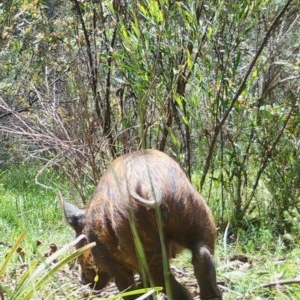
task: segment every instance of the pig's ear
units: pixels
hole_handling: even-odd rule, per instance
[[[61,205],[64,212],[64,214],[68,223],[76,232],[76,233],[80,234],[84,226],[84,216],[85,210],[79,208],[63,199],[61,194],[59,191],[58,195],[59,201]]]

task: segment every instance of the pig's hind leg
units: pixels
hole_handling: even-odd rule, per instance
[[[200,287],[200,296],[201,300],[219,300],[223,298],[217,286],[216,277],[216,273],[212,255],[211,254],[207,247],[199,243],[191,247],[192,255],[192,263],[194,268],[194,272]]]

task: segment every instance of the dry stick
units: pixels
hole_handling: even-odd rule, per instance
[[[300,284],[300,279],[295,279],[291,280],[285,280],[273,282],[268,283],[264,284],[261,285],[261,287],[265,288],[270,287],[274,287],[283,285],[294,284]]]
[[[225,112],[221,120],[216,124],[212,140],[210,144],[208,154],[206,158],[200,183],[200,190],[202,190],[207,174],[209,170],[214,150],[217,139],[221,129],[228,117],[239,97],[244,90],[245,89],[247,80],[251,73],[256,63],[267,43],[270,37],[272,31],[276,28],[278,24],[277,24],[280,19],[286,11],[293,0],[288,0],[282,9],[275,18],[272,23],[265,35],[261,44],[249,66],[247,71],[239,87],[234,96],[230,105]]]

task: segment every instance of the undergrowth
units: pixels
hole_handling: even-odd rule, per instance
[[[67,187],[55,173],[48,173],[44,179],[54,187],[54,189],[45,189],[37,185],[34,180],[36,169],[32,169],[20,166],[16,169],[8,169],[0,171],[0,226],[1,230],[0,243],[0,270],[12,248],[20,236],[25,232],[26,236],[12,255],[7,266],[0,276],[0,291],[8,291],[13,294],[18,285],[30,267],[37,261],[41,263],[50,255],[54,247],[60,249],[67,243],[73,240],[73,231],[66,226],[56,196],[57,188]],[[297,235],[293,233],[278,234],[265,224],[260,223],[259,225],[247,227],[247,230],[233,230],[230,239],[223,239],[224,232],[220,232],[215,256],[219,285],[223,293],[225,300],[240,299],[270,299],[274,300],[289,299],[300,299],[300,245]],[[40,288],[32,294],[31,299],[102,299],[118,292],[113,284],[109,285],[100,295],[93,295],[89,288],[81,286],[78,281],[78,271],[75,263],[69,263],[61,266],[56,272],[52,272],[48,283]],[[172,261],[172,269],[179,281],[191,289],[195,289],[196,283],[190,261],[190,255],[186,250]],[[295,224],[295,228],[299,225]]]

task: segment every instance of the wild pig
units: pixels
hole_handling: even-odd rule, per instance
[[[120,291],[137,288],[133,277],[135,273],[141,273],[140,262],[136,251],[135,240],[132,233],[133,224],[143,246],[150,278],[151,285],[166,287],[162,263],[163,256],[158,224],[161,224],[166,249],[168,249],[169,258],[175,255],[183,248],[191,249],[194,272],[200,287],[200,295],[202,300],[223,299],[217,286],[215,269],[212,258],[214,251],[216,236],[216,229],[209,208],[203,199],[192,186],[185,174],[177,163],[167,155],[157,150],[145,150],[131,153],[117,158],[104,173],[97,186],[91,201],[85,209],[81,209],[61,199],[66,219],[75,231],[76,235],[85,234],[87,239],[77,247],[95,240],[97,245],[78,259],[81,266],[81,280],[83,284],[90,284],[94,289],[101,290],[112,278]],[[193,299],[188,290],[181,286],[169,270],[168,279],[171,289],[171,300],[189,300]],[[162,221],[158,222],[158,210]]]

